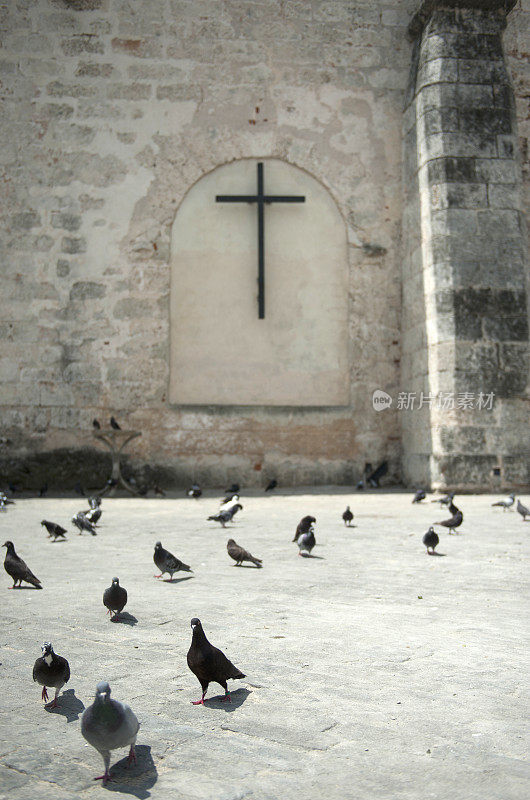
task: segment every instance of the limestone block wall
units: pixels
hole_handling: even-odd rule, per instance
[[[432,447],[429,463],[430,481],[433,485],[474,488],[490,485],[527,486],[530,482],[530,439],[528,432],[530,401],[528,381],[528,319],[525,222],[520,194],[521,178],[513,90],[503,54],[502,35],[505,26],[507,5],[499,2],[424,3],[411,29],[418,38],[412,120],[416,131],[416,154],[420,209],[423,284],[428,366],[424,390],[436,397],[441,392],[454,395],[455,406],[440,407],[435,402],[429,410]],[[412,470],[419,456],[415,445],[406,441],[408,468]],[[493,394],[492,406],[477,407],[477,397]],[[458,402],[467,393],[474,400],[470,408]]]
[[[168,483],[197,479],[219,484],[236,475],[244,482],[259,484],[271,472],[283,483],[351,481],[367,462],[389,457],[392,477],[399,477],[401,433],[396,412],[374,413],[371,392],[379,387],[395,395],[400,375],[401,115],[412,47],[405,33],[415,4],[412,0],[253,1],[229,0],[19,0],[2,5],[0,68],[3,96],[1,226],[2,270],[0,375],[3,473],[29,486],[43,480],[64,485],[108,471],[107,458],[90,436],[93,416],[105,421],[113,412],[125,427],[143,431],[131,448],[135,469],[144,468]],[[220,164],[247,157],[278,158],[307,171],[328,189],[341,214],[348,234],[349,403],[341,408],[179,407],[168,402],[170,233],[177,209],[189,188]]]

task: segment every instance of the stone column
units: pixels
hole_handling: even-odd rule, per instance
[[[528,317],[525,265],[525,236],[520,200],[520,184],[513,94],[504,59],[501,36],[514,0],[425,0],[409,26],[415,49],[405,113],[405,186],[403,296],[403,392],[416,392],[416,406],[424,396],[422,410],[401,411],[403,422],[404,477],[407,482],[429,484],[434,488],[479,489],[530,486],[530,395],[528,381]],[[438,393],[442,393],[448,407],[439,407]]]

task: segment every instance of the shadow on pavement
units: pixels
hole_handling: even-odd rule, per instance
[[[54,708],[44,708],[47,713],[58,715],[65,716],[67,723],[78,720],[80,714],[84,711],[85,707],[82,701],[75,696],[75,689],[68,689],[61,694],[58,698],[58,705]]]
[[[135,749],[137,761],[135,765],[128,766],[128,757],[126,756],[110,768],[111,781],[104,788],[112,792],[123,793],[133,795],[142,800],[149,798],[151,794],[148,790],[153,787],[158,778],[157,770],[151,755],[151,747],[147,745],[137,745]]]

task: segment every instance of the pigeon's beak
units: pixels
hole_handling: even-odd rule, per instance
[[[103,701],[107,701],[109,696],[108,692],[98,692],[98,697]]]

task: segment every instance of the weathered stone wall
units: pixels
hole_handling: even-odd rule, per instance
[[[29,485],[47,471],[52,485],[60,463],[62,483],[105,468],[108,458],[91,439],[91,419],[117,415],[123,426],[144,432],[131,449],[136,466],[145,465],[169,482],[195,478],[221,484],[235,475],[248,485],[274,473],[282,482],[346,482],[357,476],[366,462],[389,457],[392,477],[399,477],[401,431],[396,411],[373,412],[372,390],[382,387],[395,397],[400,383],[402,159],[401,120],[412,47],[406,33],[416,0],[265,0],[261,2],[233,0],[19,0],[2,5],[0,66],[3,100],[1,164],[2,174],[2,268],[0,369],[3,471]],[[175,407],[168,403],[170,229],[178,206],[191,186],[217,165],[248,156],[280,158],[306,170],[329,189],[347,225],[349,244],[349,346],[351,403],[343,408]],[[524,45],[509,24],[510,60],[521,71]],[[31,456],[31,475],[19,472]]]
[[[455,397],[441,409],[435,401],[429,409],[432,446],[429,460],[429,484],[470,488],[489,485],[527,486],[530,481],[530,458],[528,372],[528,311],[525,260],[525,226],[520,194],[521,184],[512,87],[503,55],[502,36],[505,24],[505,4],[493,1],[480,4],[463,0],[457,3],[425,2],[429,14],[416,20],[418,59],[413,81],[414,91],[406,117],[406,130],[415,131],[415,149],[419,196],[422,247],[420,265],[424,293],[427,370],[423,372],[425,393],[435,397],[441,392]],[[410,440],[411,472],[418,455],[429,456],[429,448],[413,451]],[[405,283],[421,280],[414,269],[412,280],[405,275]],[[494,394],[491,410],[485,396]],[[476,408],[480,392],[484,407]],[[465,393],[471,404],[466,408]]]

